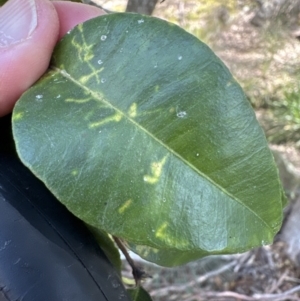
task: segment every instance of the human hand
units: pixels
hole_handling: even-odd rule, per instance
[[[96,7],[84,4],[62,1],[51,2],[48,0],[9,0],[4,6],[0,7],[0,117],[5,115],[11,112],[15,103],[22,93],[28,89],[34,82],[38,80],[47,69],[55,45],[62,36],[76,25],[89,19],[106,13],[104,11]]]

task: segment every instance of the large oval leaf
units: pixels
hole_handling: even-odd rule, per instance
[[[281,189],[275,165],[262,131],[243,92],[224,65],[206,45],[177,26],[155,18],[132,14],[113,14],[94,19],[78,26],[58,44],[55,50],[50,71],[18,101],[13,114],[13,129],[19,155],[22,160],[74,214],[91,225],[128,241],[135,250],[149,259],[165,265],[179,264],[209,254],[236,252],[271,241],[278,230],[282,219]]]

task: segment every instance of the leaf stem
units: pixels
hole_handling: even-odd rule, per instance
[[[128,263],[132,269],[132,274],[134,278],[136,285],[136,286],[140,286],[141,280],[151,276],[146,273],[145,272],[141,267],[138,267],[134,261],[130,256],[124,242],[119,238],[115,236],[112,236],[116,244],[121,251],[125,257]]]

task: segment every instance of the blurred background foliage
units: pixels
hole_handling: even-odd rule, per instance
[[[168,0],[157,2],[157,0],[93,0],[94,2],[111,11],[138,11],[162,18],[175,23],[179,25],[209,45],[225,63],[242,86],[249,100],[254,108],[270,142],[279,144],[291,143],[300,149],[300,97],[299,90],[300,68],[300,0]],[[146,6],[152,6],[147,11]]]

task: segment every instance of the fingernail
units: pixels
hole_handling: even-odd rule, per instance
[[[0,8],[0,47],[7,47],[13,44],[21,42],[27,39],[31,36],[37,25],[37,12],[36,7],[35,0],[10,0]]]

